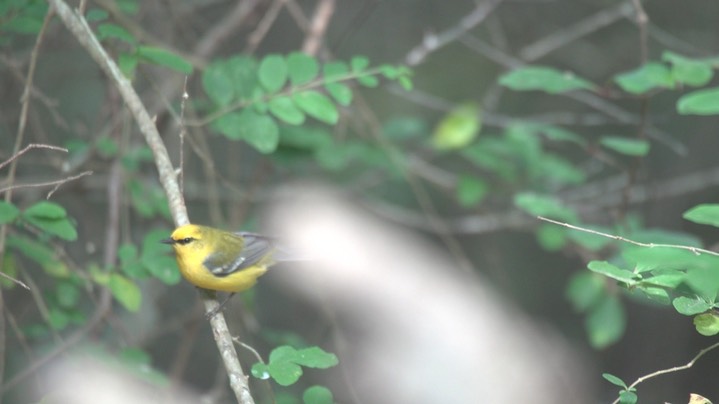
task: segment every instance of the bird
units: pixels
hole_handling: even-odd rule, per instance
[[[271,266],[279,262],[306,260],[304,256],[280,246],[276,238],[249,232],[231,232],[212,227],[194,224],[186,224],[175,229],[169,238],[160,241],[172,246],[174,250],[179,270],[185,279],[192,284],[201,288],[231,293],[215,310],[207,314],[208,318],[213,317],[235,293],[249,289],[256,284],[258,278]]]

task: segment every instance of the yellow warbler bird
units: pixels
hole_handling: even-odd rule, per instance
[[[305,260],[300,255],[288,251],[278,246],[275,238],[247,232],[230,232],[210,227],[190,224],[176,228],[169,238],[160,241],[173,246],[179,269],[186,280],[201,288],[219,291],[234,293],[248,289],[256,283],[258,277],[264,274],[268,267],[278,262]]]

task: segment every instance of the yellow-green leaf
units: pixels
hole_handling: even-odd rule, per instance
[[[432,138],[432,143],[435,148],[439,150],[451,150],[460,149],[471,143],[479,133],[481,129],[481,110],[479,105],[475,102],[466,102],[457,106],[441,119],[434,131]]]

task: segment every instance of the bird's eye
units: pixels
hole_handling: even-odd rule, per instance
[[[181,245],[185,245],[191,243],[194,239],[190,237],[186,237],[188,238],[182,238],[184,239],[177,240],[177,243]]]

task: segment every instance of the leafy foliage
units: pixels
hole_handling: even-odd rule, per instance
[[[400,67],[386,66],[370,69],[368,58],[354,57],[350,66],[340,60],[322,64],[311,56],[294,51],[286,56],[275,54],[267,55],[259,61],[244,54],[216,61],[203,71],[202,81],[205,92],[214,105],[214,111],[210,118],[213,129],[232,140],[244,140],[262,154],[275,153],[280,141],[279,133],[284,130],[282,124],[296,126],[304,124],[308,117],[329,125],[337,124],[340,116],[340,107],[348,106],[352,99],[352,89],[345,83],[353,81],[367,87],[375,87],[379,82],[376,76],[381,75],[390,80],[408,80],[410,70]]]
[[[285,345],[275,348],[270,354],[268,364],[258,363],[253,365],[251,371],[253,376],[260,379],[266,379],[270,377],[282,386],[288,386],[297,382],[303,373],[302,367],[325,369],[338,365],[338,359],[334,354],[328,353],[318,347],[311,347],[298,350],[290,346]]]

